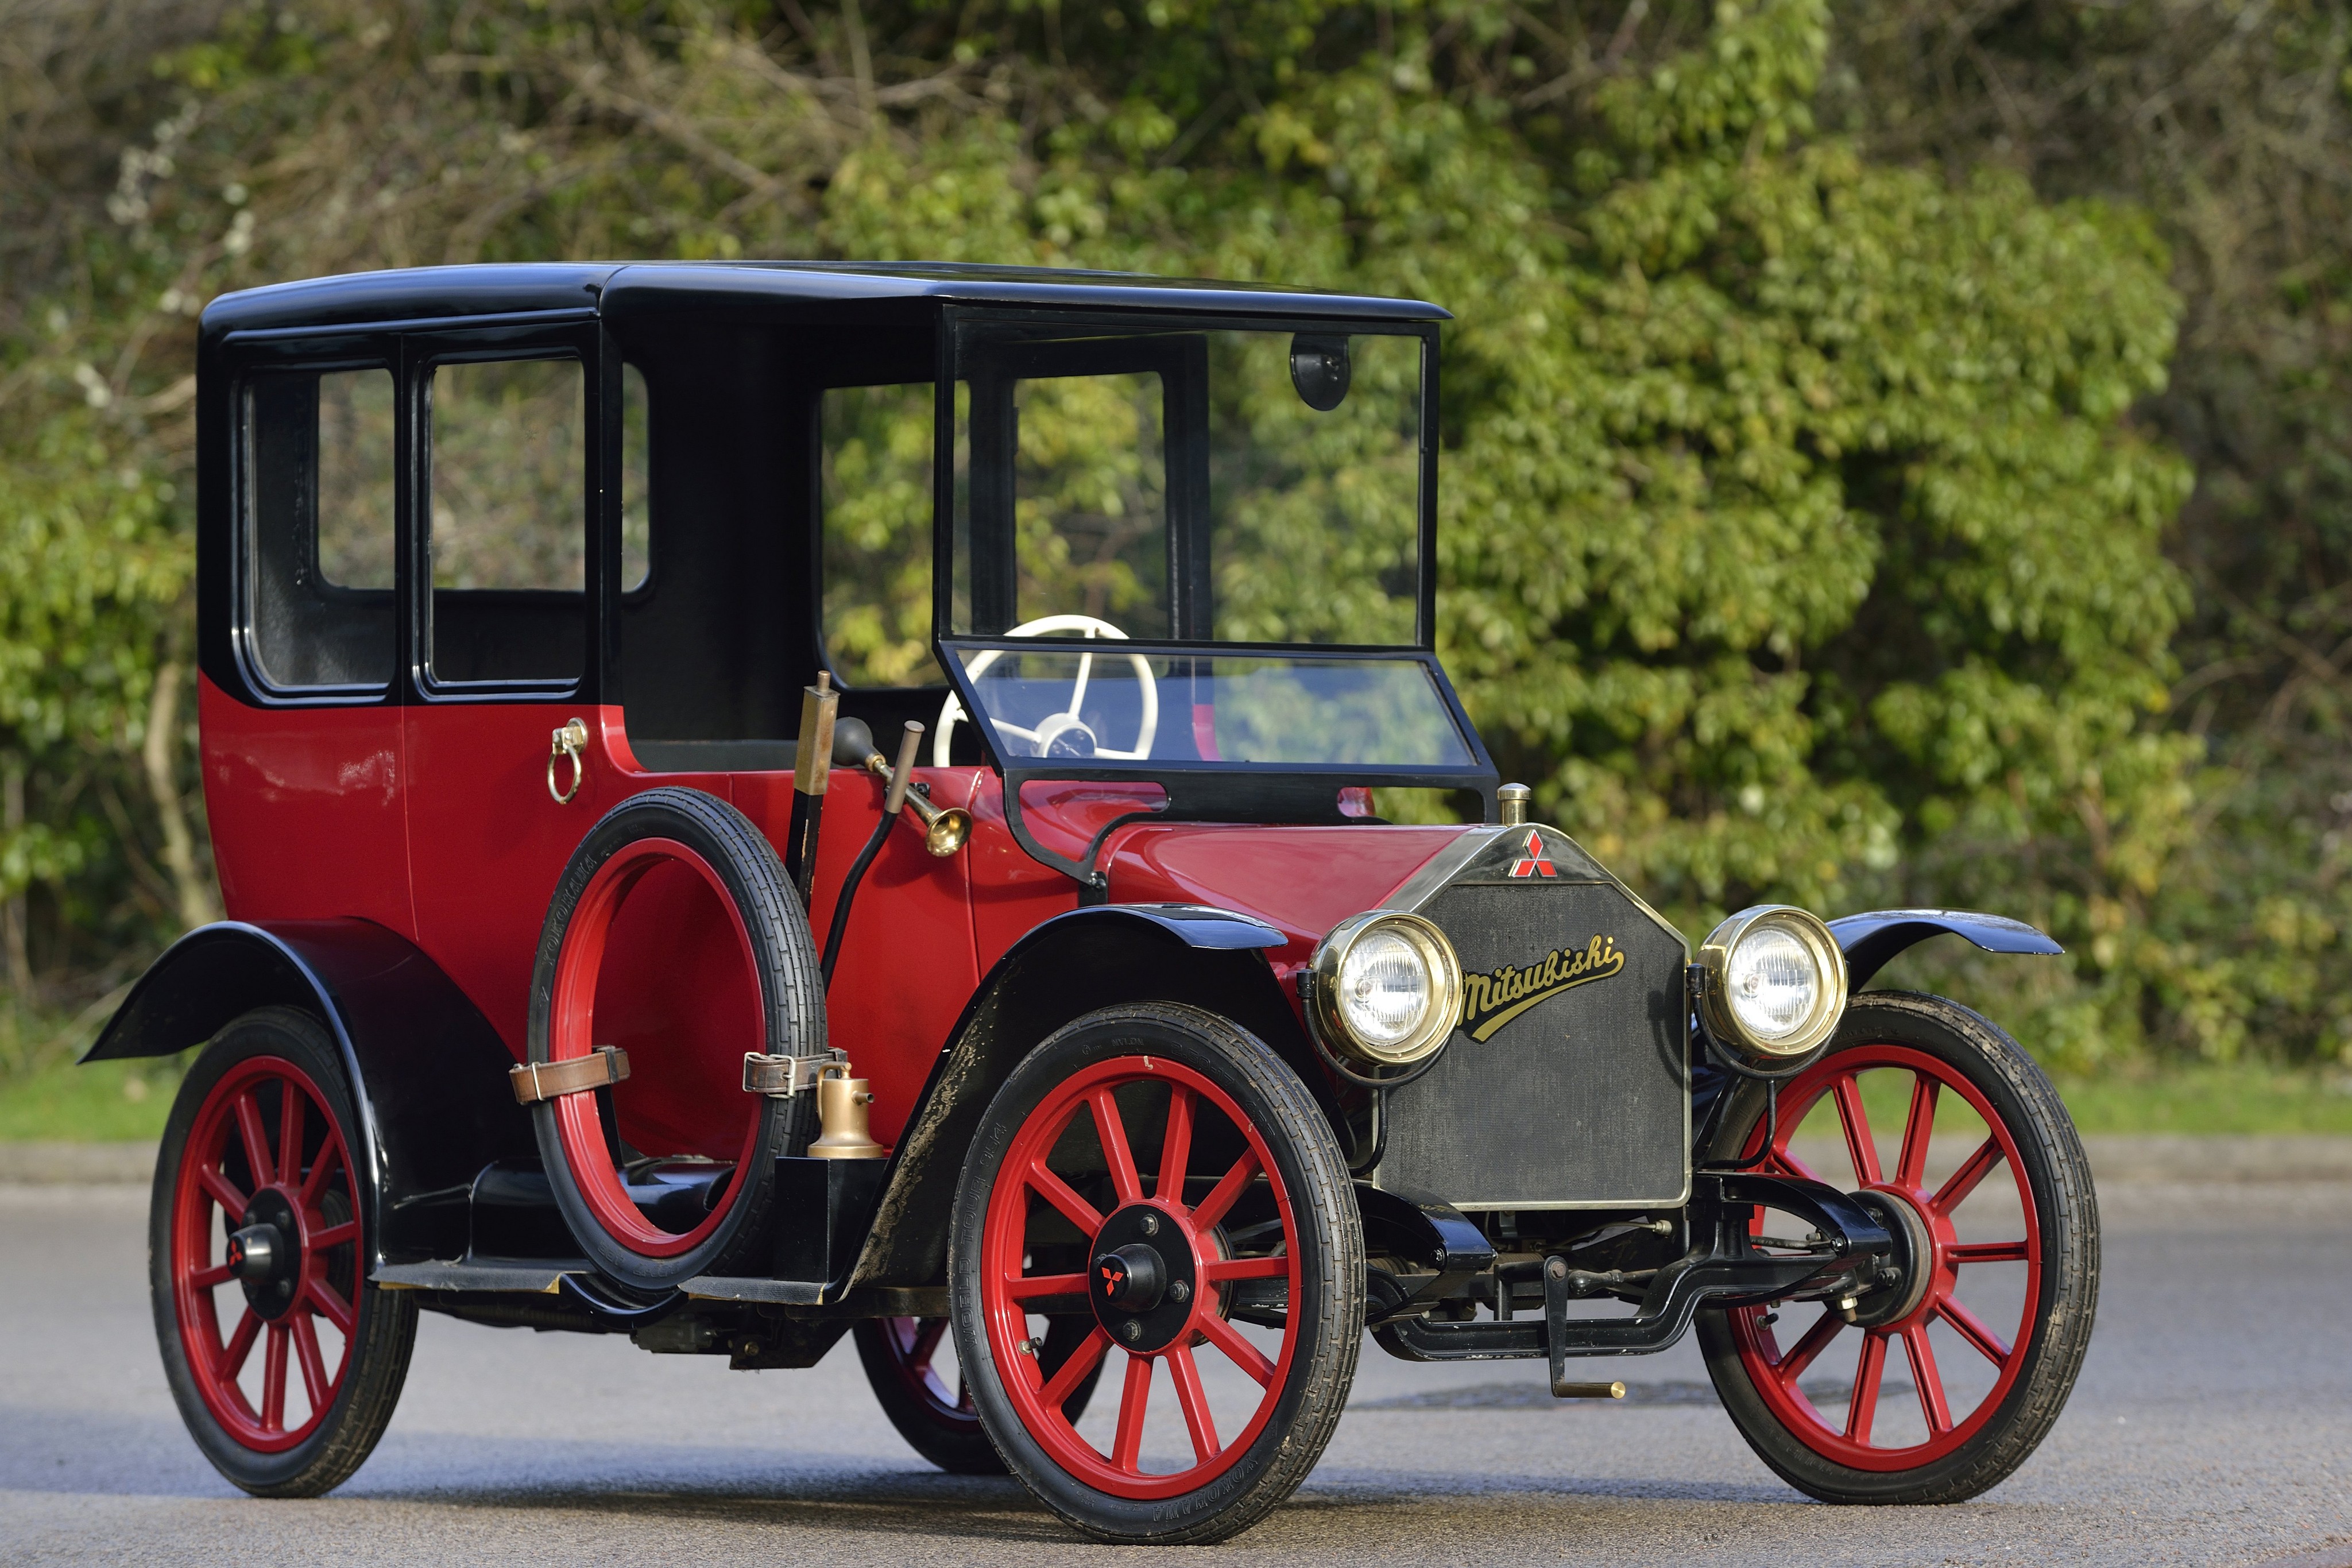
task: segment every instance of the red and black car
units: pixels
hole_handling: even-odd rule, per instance
[[[2011,1473],[2052,1426],[2086,1348],[2097,1282],[2096,1211],[2079,1140],[2048,1081],[2000,1028],[1950,1000],[1858,988],[1896,951],[1941,932],[2005,953],[2058,950],[2028,925],[1968,912],[1744,910],[1698,949],[1498,777],[1434,654],[1439,308],[1424,303],[1118,276],[909,266],[608,264],[428,269],[321,279],[225,296],[204,314],[199,361],[201,712],[205,795],[230,920],[188,934],[140,982],[90,1054],[200,1053],[174,1104],[155,1178],[151,1270],[163,1359],[192,1434],[226,1477],[257,1495],[315,1495],[351,1476],[386,1427],[423,1310],[489,1324],[605,1333],[749,1369],[807,1366],[852,1333],[879,1400],[916,1448],[949,1470],[1007,1469],[1074,1527],[1111,1542],[1210,1542],[1250,1525],[1301,1482],[1340,1417],[1364,1335],[1406,1359],[1536,1359],[1562,1396],[1622,1391],[1606,1370],[1696,1331],[1727,1410],[1768,1465],[1816,1498],[1883,1503],[1967,1499]]]

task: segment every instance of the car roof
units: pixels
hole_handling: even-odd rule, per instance
[[[1019,307],[1118,310],[1161,310],[1423,322],[1451,319],[1449,312],[1424,301],[1333,293],[1268,285],[1070,269],[919,263],[743,261],[479,264],[364,272],[266,286],[222,295],[205,310],[201,326],[207,340],[238,332],[564,312],[611,316],[920,300]]]

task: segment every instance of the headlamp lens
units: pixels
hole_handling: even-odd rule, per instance
[[[1742,1026],[1761,1041],[1785,1039],[1803,1027],[1812,1016],[1823,983],[1819,966],[1808,946],[1785,926],[1762,922],[1740,938],[1729,953],[1725,969],[1728,1002]]]
[[[1339,967],[1337,995],[1349,1028],[1361,1042],[1376,1050],[1403,1046],[1420,1030],[1431,1006],[1434,986],[1430,963],[1416,945],[1394,932],[1374,929],[1352,943]]]

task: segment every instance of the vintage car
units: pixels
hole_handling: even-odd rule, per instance
[[[849,1333],[884,1409],[918,1451],[950,1471],[1008,1471],[1074,1528],[1112,1542],[1213,1542],[1259,1521],[1315,1466],[1346,1404],[1363,1337],[1408,1360],[1538,1360],[1559,1396],[1622,1396],[1605,1370],[1696,1331],[1727,1412],[1768,1466],[1814,1498],[1863,1503],[1966,1500],[2011,1473],[2052,1427],[2084,1355],[2098,1281],[2095,1206],[2081,1145],[2051,1083],[2001,1030],[1951,1000],[1857,988],[1906,946],[1948,932],[2000,953],[2056,953],[2031,926],[1968,912],[1743,910],[1697,948],[1498,776],[1435,656],[1440,308],[1427,303],[1113,275],[927,266],[610,264],[437,267],[299,282],[225,296],[204,313],[198,358],[201,765],[228,921],[188,933],[138,983],[89,1055],[197,1054],[172,1113],[152,1189],[152,1300],[170,1386],[205,1455],[249,1493],[314,1496],[349,1478],[387,1426],[423,1310],[485,1324],[625,1335],[646,1351],[804,1368]]]

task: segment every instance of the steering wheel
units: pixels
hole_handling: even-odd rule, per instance
[[[1076,675],[1066,705],[1031,730],[998,719],[993,725],[997,732],[1032,744],[1034,757],[1106,758],[1130,761],[1149,758],[1156,735],[1159,709],[1156,682],[1147,658],[1139,653],[1127,654],[1140,685],[1141,712],[1135,748],[1123,750],[1099,747],[1093,732],[1078,716],[1091,675],[1093,653],[1080,653]],[[1079,632],[1087,638],[1128,639],[1125,632],[1105,621],[1083,614],[1056,614],[1038,618],[1014,627],[1004,634],[1010,637],[1031,637],[1057,632]],[[942,706],[935,733],[932,767],[949,767],[951,727],[966,716],[959,696],[951,692]],[[966,669],[974,681],[1006,651],[991,649],[982,652]]]

